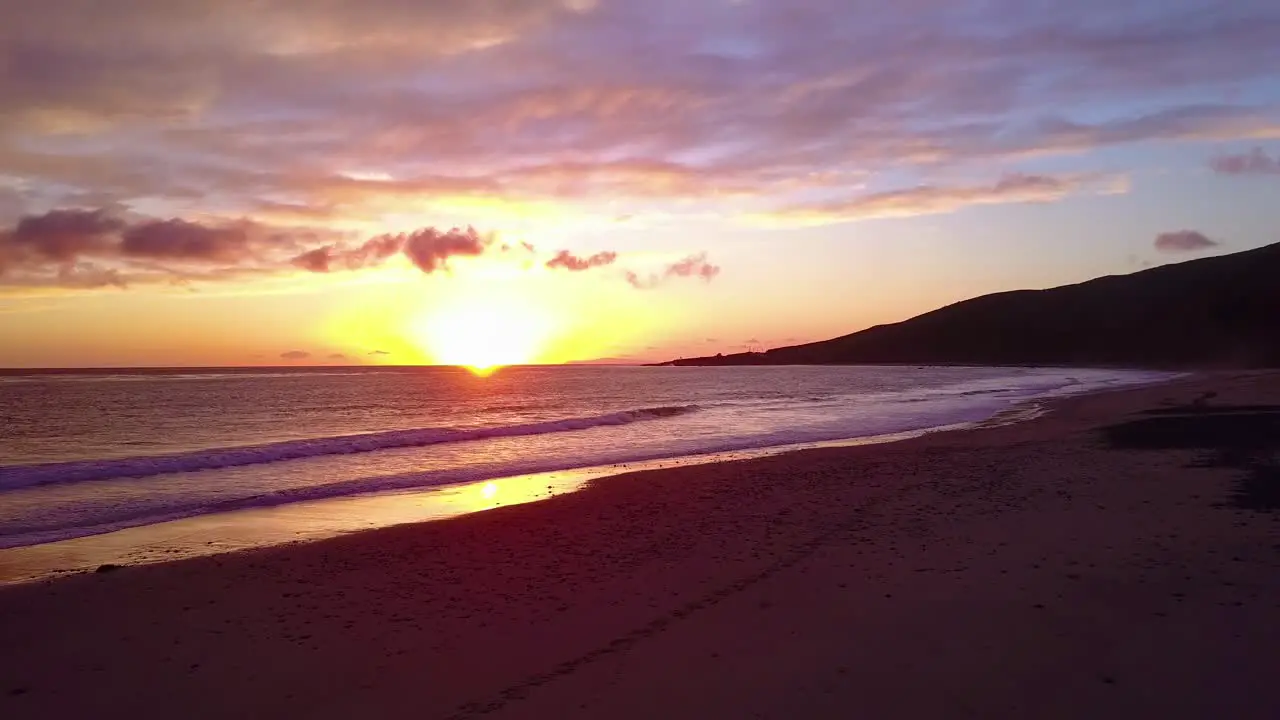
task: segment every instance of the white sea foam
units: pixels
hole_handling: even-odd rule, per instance
[[[697,410],[697,406],[665,406],[638,409],[586,417],[575,417],[545,422],[463,429],[453,428],[428,428],[305,439],[250,446],[220,448],[176,454],[0,467],[0,490],[51,484],[120,478],[140,478],[171,473],[190,472],[331,455],[369,452],[394,448],[415,447],[496,437],[522,436],[587,429],[592,427],[618,425],[673,416]]]
[[[206,514],[371,493],[435,487],[517,475],[900,434],[986,421],[1012,422],[1035,416],[1045,399],[1167,379],[1168,373],[1097,370],[958,368],[780,368],[702,369],[635,368],[614,370],[527,370],[506,389],[488,384],[476,398],[466,398],[454,387],[432,391],[462,408],[453,415],[488,424],[355,433],[157,454],[0,467],[0,521],[0,548],[29,545]],[[358,375],[299,383],[296,377],[285,378],[276,406],[248,407],[258,396],[246,392],[244,414],[276,412],[300,426],[369,427],[367,418],[394,423],[401,415],[388,415],[387,394],[404,399],[404,389]],[[138,413],[159,403],[156,413],[190,401],[167,388],[136,404]],[[327,395],[288,396],[319,383],[345,389],[338,404]],[[185,410],[209,425],[208,437],[216,440],[223,431],[210,409]],[[433,399],[425,392],[405,398],[398,413],[416,410]],[[628,400],[632,409],[590,413],[582,411]],[[232,394],[241,380],[232,377],[213,397]],[[358,419],[331,422],[332,415]],[[543,387],[554,379],[561,387]]]

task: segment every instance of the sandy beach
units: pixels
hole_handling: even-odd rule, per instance
[[[65,717],[790,718],[801,717],[1280,718],[1274,675],[1280,664],[1280,520],[1264,482],[1277,476],[1274,409],[1223,410],[1229,406],[1280,404],[1280,373],[1202,374],[1163,385],[1058,401],[1046,416],[1019,424],[936,434],[892,444],[804,451],[775,457],[623,475],[547,501],[314,542],[73,576],[0,589],[0,717]]]

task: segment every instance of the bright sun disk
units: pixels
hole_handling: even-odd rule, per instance
[[[479,374],[487,374],[502,366],[533,363],[548,343],[552,328],[549,316],[533,304],[495,297],[468,297],[451,304],[430,309],[416,321],[411,331],[415,340],[435,363],[465,367]]]

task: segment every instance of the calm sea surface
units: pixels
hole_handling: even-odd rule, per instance
[[[36,544],[208,513],[407,488],[423,488],[530,473],[717,452],[881,435],[982,420],[1025,401],[1164,379],[1165,373],[1071,369],[844,367],[661,368],[634,367],[533,367],[505,369],[486,378],[450,368],[385,368],[228,371],[142,371],[0,375],[0,548]]]

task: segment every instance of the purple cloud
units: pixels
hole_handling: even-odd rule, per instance
[[[1204,251],[1218,246],[1219,244],[1198,231],[1186,230],[1168,232],[1158,235],[1154,242],[1155,250],[1166,253],[1180,253]]]
[[[481,255],[495,246],[471,227],[444,231],[429,227],[405,234],[382,234],[354,246],[327,241],[333,234],[306,230],[274,228],[246,220],[230,222],[199,222],[177,218],[162,220],[143,218],[126,219],[103,210],[70,209],[22,217],[11,229],[0,229],[0,283],[22,286],[100,287],[159,282],[186,284],[202,281],[218,281],[280,273],[295,267],[318,273],[376,267],[401,254],[427,274],[446,269],[449,258]]]
[[[29,253],[41,258],[63,261],[72,261],[81,255],[90,253],[103,247],[113,233],[117,233],[125,227],[123,221],[104,210],[65,209],[51,211],[41,215],[23,216],[11,231],[0,235],[0,241],[16,252]]]
[[[320,235],[314,232],[273,229],[248,220],[228,222],[198,222],[175,218],[166,220],[131,217],[106,210],[59,209],[20,218],[10,229],[0,231],[0,282],[11,285],[77,287],[123,286],[137,282],[186,283],[197,280],[223,280],[249,274],[275,272],[284,267],[287,253],[308,242],[315,242]]]
[[[1262,0],[1150,3],[915,0],[894,5],[842,0],[722,3],[556,0],[259,2],[248,25],[239,4],[204,0],[139,0],[121,8],[86,4],[70,19],[57,3],[12,3],[0,32],[9,71],[0,74],[1,167],[56,205],[154,202],[195,211],[211,197],[242,212],[307,224],[335,217],[377,222],[392,207],[465,197],[499,201],[653,198],[684,201],[763,196],[781,205],[794,204],[786,193],[832,187],[836,196],[854,196],[864,174],[890,170],[921,186],[935,186],[939,167],[986,171],[994,162],[1149,141],[1262,140],[1280,132],[1274,96],[1212,104],[1201,101],[1267,82],[1280,61],[1280,10]],[[360,259],[316,252],[298,263],[320,273]],[[101,37],[129,37],[129,44],[103,43]]]
[[[122,255],[161,259],[236,262],[250,253],[250,238],[243,227],[213,227],[175,218],[167,220],[146,222],[126,229],[122,235],[119,251]]]

